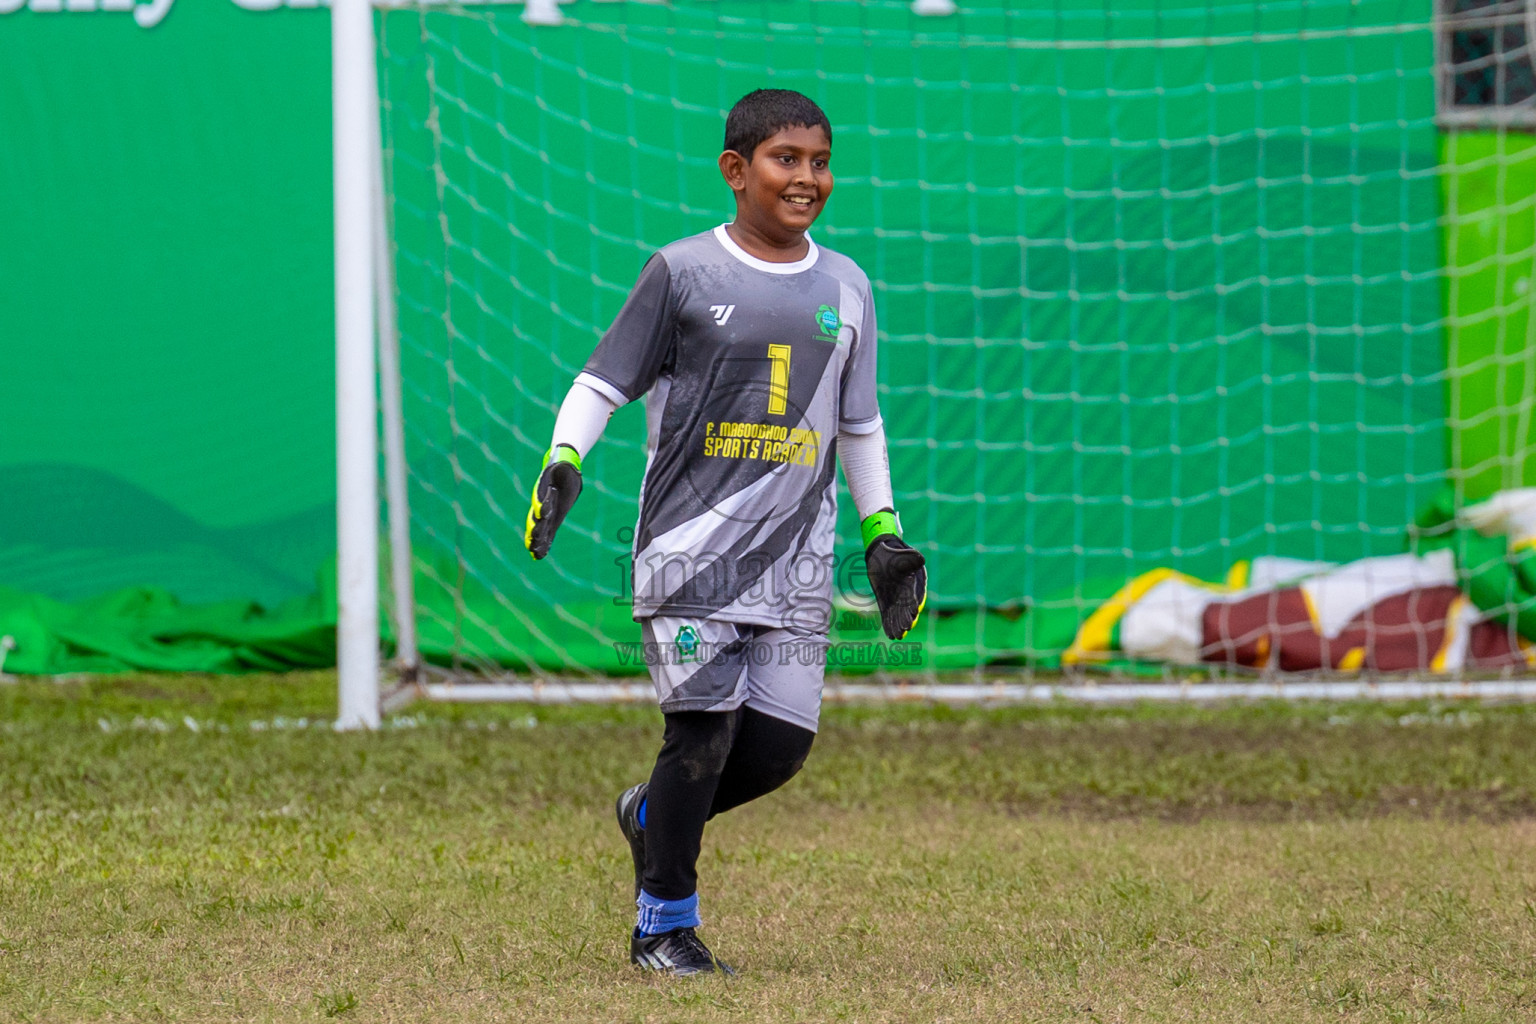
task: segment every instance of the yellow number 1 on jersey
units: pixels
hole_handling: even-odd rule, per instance
[[[768,356],[770,363],[770,374],[768,415],[782,415],[786,413],[788,392],[791,346],[782,344],[769,344],[768,349]]]

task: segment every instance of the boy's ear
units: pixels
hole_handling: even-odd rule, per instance
[[[741,153],[733,150],[725,150],[719,156],[718,163],[721,174],[728,185],[735,191],[742,191],[745,187],[745,179],[748,161]]]

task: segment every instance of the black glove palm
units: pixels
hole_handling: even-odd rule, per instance
[[[554,535],[580,494],[583,487],[578,458],[574,450],[562,447],[546,463],[536,484],[526,523],[525,544],[534,559],[542,559],[548,554]]]
[[[893,533],[886,533],[873,538],[866,550],[866,564],[867,574],[879,606],[884,632],[892,640],[903,638],[916,623],[926,601],[926,570],[923,556]]]

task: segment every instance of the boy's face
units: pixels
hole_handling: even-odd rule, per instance
[[[737,197],[737,223],[743,223],[772,243],[787,244],[798,242],[820,214],[834,187],[830,166],[830,141],[823,127],[792,126],[779,131],[757,146],[750,161],[729,149],[720,156],[720,170]]]

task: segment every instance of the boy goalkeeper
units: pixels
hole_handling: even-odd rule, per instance
[[[581,489],[580,463],[618,406],[646,395],[648,458],[633,545],[633,605],[665,721],[663,743],[648,781],[621,793],[616,812],[633,856],[638,919],[631,937],[631,961],[641,967],[680,975],[727,970],[700,940],[696,864],[706,820],[784,785],[803,765],[817,730],[831,612],[836,461],[839,457],[862,522],[867,568],[887,636],[899,639],[914,625],[927,595],[924,559],[900,538],[876,393],[876,322],[870,284],[853,260],[816,245],[807,234],[832,192],[830,123],[818,105],[796,91],[758,90],[742,98],[728,114],[719,167],[737,202],[734,222],[670,244],[649,258],[625,304],[562,403],[527,520],[526,545],[540,559]]]

